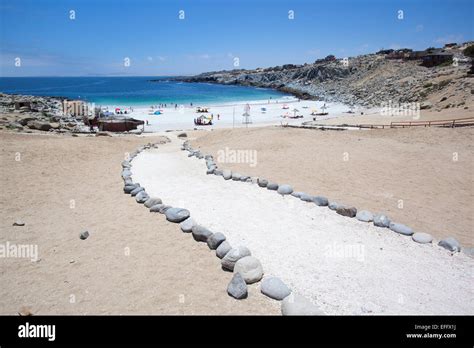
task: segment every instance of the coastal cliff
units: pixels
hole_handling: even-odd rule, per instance
[[[311,64],[297,65],[290,64],[262,69],[245,70],[241,69],[209,72],[194,76],[178,78],[183,82],[201,82],[271,88],[292,94],[302,99],[317,99],[342,102],[350,105],[377,106],[384,102],[404,103],[413,102],[421,102],[433,99],[433,102],[427,102],[424,108],[430,108],[432,104],[440,108],[452,107],[465,105],[471,93],[469,73],[471,58],[464,56],[464,50],[469,44],[464,44],[446,49],[431,49],[415,52],[408,50],[387,50],[360,56],[342,59],[337,59],[332,55]],[[439,57],[446,59],[438,65],[425,64],[425,58]],[[438,101],[446,97],[445,102],[453,92],[457,98],[453,103],[446,103],[438,105]]]

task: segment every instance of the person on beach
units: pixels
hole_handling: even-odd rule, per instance
[[[217,119],[220,120],[220,114],[217,114]]]

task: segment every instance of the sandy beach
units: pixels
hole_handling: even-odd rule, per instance
[[[78,137],[35,134],[16,134],[0,133],[1,155],[1,172],[5,185],[0,200],[2,215],[0,219],[1,242],[17,245],[37,245],[39,261],[33,262],[28,258],[2,258],[0,270],[0,314],[15,315],[25,306],[34,314],[167,314],[280,314],[279,306],[261,294],[255,286],[249,286],[249,298],[240,302],[227,295],[226,288],[233,274],[221,271],[219,261],[206,246],[196,243],[189,234],[182,233],[178,225],[167,222],[162,214],[152,214],[123,191],[120,163],[127,153],[150,141],[159,141],[161,137]],[[82,230],[88,230],[91,236],[85,240],[78,239]],[[11,226],[17,220],[25,221],[25,226]]]
[[[345,116],[350,109],[349,106],[343,104],[309,100],[301,100],[291,97],[286,97],[278,100],[244,101],[233,103],[225,103],[205,105],[182,105],[177,107],[169,105],[158,109],[164,112],[160,115],[152,115],[153,110],[149,107],[133,107],[133,112],[127,115],[140,120],[148,121],[148,125],[145,125],[145,132],[159,132],[173,130],[209,129],[258,127],[268,125],[280,125],[284,124],[299,125],[304,122],[313,120],[312,111],[319,113],[325,111],[329,114],[325,116],[318,116],[317,120],[323,121]],[[195,126],[193,120],[201,115],[213,115],[213,126]],[[244,123],[243,113],[247,103],[250,107],[250,123]],[[378,109],[357,108],[356,111],[371,114],[378,114]],[[196,112],[197,106],[207,107],[209,112],[204,114]],[[294,116],[301,114],[302,118],[294,119],[281,116]],[[107,110],[114,110],[117,105],[109,105]],[[120,107],[129,109],[124,105]],[[322,109],[325,104],[326,109]]]

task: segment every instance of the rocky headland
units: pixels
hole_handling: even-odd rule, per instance
[[[397,103],[424,102],[422,109],[436,108],[465,107],[472,101],[473,88],[472,83],[472,42],[459,45],[455,44],[447,45],[441,49],[430,48],[424,51],[413,51],[408,49],[394,50],[382,50],[376,53],[338,59],[332,55],[309,64],[298,65],[290,64],[273,67],[248,70],[238,69],[234,70],[209,72],[189,77],[180,77],[180,81],[213,83],[271,88],[292,94],[302,99],[316,99],[341,102],[351,105],[357,105],[369,107],[377,107],[384,103]]]

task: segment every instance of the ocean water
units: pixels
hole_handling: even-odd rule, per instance
[[[168,77],[0,77],[0,92],[6,93],[45,96],[61,96],[73,99],[80,99],[100,105],[129,106],[148,106],[162,103],[177,104],[203,104],[207,105],[245,101],[276,99],[287,96],[277,91],[269,89],[201,83],[188,83],[173,81]],[[159,82],[150,82],[151,79],[159,79]]]

